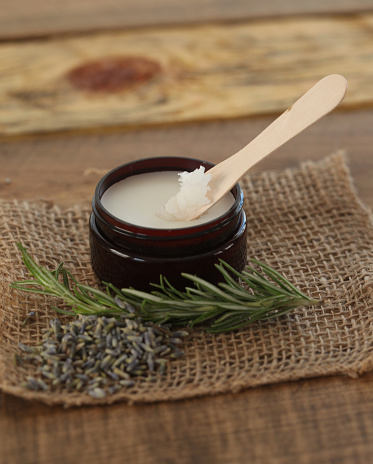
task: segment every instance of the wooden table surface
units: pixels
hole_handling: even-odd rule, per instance
[[[0,22],[0,198],[49,201],[64,206],[90,201],[96,184],[104,171],[135,158],[176,154],[218,162],[245,145],[318,78],[330,73],[343,73],[351,84],[345,104],[256,166],[254,170],[279,169],[298,165],[302,160],[318,160],[339,149],[346,152],[358,194],[369,207],[373,207],[373,110],[372,106],[373,40],[372,0],[275,1],[259,2],[239,0],[177,2],[170,0],[105,1],[65,2],[63,11],[46,0],[16,1],[2,7]],[[130,406],[126,404],[68,409],[46,406],[0,393],[0,463],[8,464],[123,463],[212,463],[364,463],[373,462],[373,373],[355,379],[344,377],[321,378],[262,387],[235,394],[198,398],[185,401]],[[160,63],[159,74],[144,83],[131,83],[118,89],[81,89],[68,79],[69,71],[114,54],[114,64],[121,52],[121,42],[126,56],[144,53],[152,63]]]

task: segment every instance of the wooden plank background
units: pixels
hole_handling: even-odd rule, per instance
[[[77,408],[64,410],[0,394],[0,443],[2,464],[121,464],[125,463],[144,464],[366,464],[372,463],[373,443],[371,437],[373,426],[373,415],[366,412],[371,410],[373,374],[357,379],[338,377],[294,382],[257,388],[233,395],[228,394],[169,403],[130,406],[124,403],[105,407]]]
[[[51,201],[61,206],[68,207],[76,203],[90,203],[97,183],[104,173],[117,166],[135,159],[160,156],[182,156],[198,158],[217,163],[239,150],[272,122],[273,117],[268,116],[259,118],[175,125],[171,127],[151,128],[100,134],[58,134],[2,140],[0,147],[0,198],[9,199]],[[344,150],[350,161],[350,166],[360,198],[373,208],[372,185],[373,159],[371,137],[373,125],[373,112],[369,110],[347,112],[333,112],[315,124],[254,167],[252,171],[258,171],[296,166],[304,160],[319,160],[337,150]]]
[[[263,1],[251,0],[190,0],[186,1],[170,0],[138,0],[134,1],[114,0],[66,0],[62,2],[41,0],[0,0],[0,39],[39,36],[51,34],[79,32],[102,29],[122,28],[155,25],[195,23],[217,21],[228,21],[271,16],[278,16],[323,13],[342,13],[359,12],[372,8],[372,0],[317,0],[307,1],[303,0],[289,1],[267,0]]]
[[[331,73],[341,73],[349,80],[349,90],[343,107],[353,107],[373,104],[373,54],[371,37],[373,32],[373,13],[343,17],[317,17],[269,19],[238,24],[208,25],[193,27],[161,28],[91,34],[75,37],[54,38],[44,41],[5,43],[0,46],[0,134],[5,135],[107,127],[145,125],[232,118],[283,111],[320,78]],[[151,60],[160,66],[161,72],[144,84],[139,84],[114,92],[93,92],[79,89],[66,77],[73,69],[101,59],[129,56]]]

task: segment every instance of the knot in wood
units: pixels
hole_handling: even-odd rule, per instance
[[[160,64],[157,61],[142,57],[134,56],[123,56],[121,57],[106,57],[85,63],[74,68],[68,72],[67,77],[71,84],[75,86],[77,89],[91,92],[110,93],[118,92],[132,87],[136,85],[148,82],[161,73],[162,69]]]

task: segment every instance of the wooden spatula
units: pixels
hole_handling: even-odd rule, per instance
[[[251,167],[281,146],[335,108],[344,98],[347,88],[347,81],[343,76],[335,74],[323,78],[318,82],[270,125],[253,140],[238,152],[209,170],[211,177],[209,185],[212,190],[207,194],[211,203],[202,207],[189,220],[198,218],[217,202],[224,194],[228,192]]]

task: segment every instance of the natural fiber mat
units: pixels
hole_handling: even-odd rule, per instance
[[[373,229],[369,213],[356,196],[342,155],[336,154],[318,163],[308,162],[295,169],[250,176],[241,181],[245,195],[248,224],[248,249],[249,255],[269,264],[310,296],[324,300],[320,307],[301,308],[277,319],[253,324],[247,328],[220,335],[205,334],[201,329],[193,329],[184,341],[185,357],[171,361],[165,374],[153,383],[138,380],[134,386],[100,400],[93,399],[85,393],[53,392],[34,392],[18,386],[29,372],[25,366],[15,367],[11,358],[19,343],[36,344],[40,339],[42,330],[55,315],[50,298],[19,293],[9,288],[10,282],[27,277],[15,242],[21,241],[39,262],[53,269],[62,260],[82,282],[96,283],[89,262],[88,233],[87,223],[90,211],[88,206],[78,206],[65,210],[47,205],[0,201],[0,269],[0,386],[4,391],[24,398],[35,399],[51,404],[73,405],[107,403],[116,401],[141,402],[173,400],[202,395],[231,392],[266,384],[326,375],[345,374],[355,376],[372,368],[373,355]],[[25,316],[32,310],[36,310],[36,318],[24,325]]]

